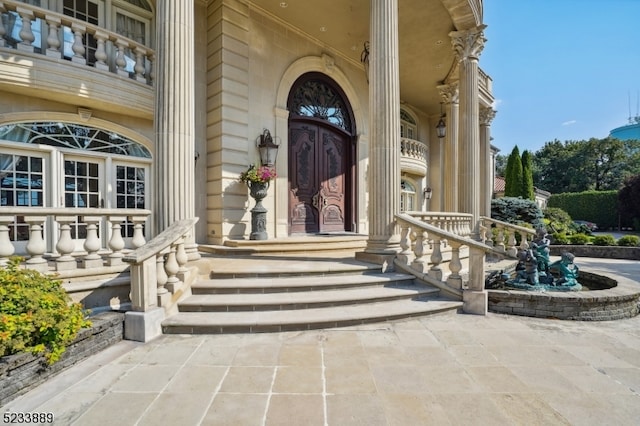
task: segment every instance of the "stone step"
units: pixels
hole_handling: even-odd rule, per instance
[[[200,245],[198,249],[202,252],[224,255],[277,254],[293,254],[297,253],[304,254],[325,252],[362,251],[366,246],[367,236],[355,234],[320,234],[316,235],[282,238],[275,238],[264,240],[226,240],[223,245]]]
[[[357,288],[298,292],[276,293],[242,294],[203,294],[193,295],[180,302],[179,307],[180,312],[218,312],[255,311],[297,309],[304,309],[365,303],[411,298],[419,298],[427,296],[437,296],[439,290],[432,288],[411,284],[390,286],[379,286],[375,288]]]
[[[411,284],[414,278],[411,274],[391,273],[369,272],[368,269],[359,274],[336,274],[328,273],[324,275],[310,275],[310,271],[307,275],[285,276],[281,277],[272,275],[256,277],[234,278],[220,278],[198,281],[192,285],[192,294],[201,294],[260,293],[291,292],[296,292],[359,287],[367,287],[387,285]]]
[[[450,311],[456,311],[462,308],[462,302],[439,297],[427,297],[423,299],[414,300],[406,299],[353,305],[303,309],[260,311],[228,312],[181,312],[164,320],[162,324],[163,334],[203,334],[228,333],[272,332],[329,328],[385,321]]]

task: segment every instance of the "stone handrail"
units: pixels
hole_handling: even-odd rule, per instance
[[[490,252],[491,248],[483,243],[442,229],[438,227],[422,221],[406,213],[394,215],[401,228],[401,251],[396,259],[396,264],[406,271],[425,281],[435,285],[442,290],[448,293],[463,298],[463,310],[468,313],[485,315],[487,311],[487,294],[484,288],[485,272],[485,253]],[[460,250],[463,245],[469,248],[469,278],[467,287],[463,287],[463,281],[460,273],[462,266],[460,255]],[[451,259],[449,263],[450,275],[443,282],[444,274],[441,266],[443,259],[441,247],[445,240],[451,248]],[[426,246],[429,241],[433,246],[429,260],[426,255]],[[411,233],[416,235],[415,244],[411,244]]]
[[[122,261],[125,251],[125,243],[122,233],[122,223],[128,221],[134,225],[131,245],[135,248],[145,244],[143,226],[150,214],[150,210],[134,209],[72,208],[20,207],[0,207],[0,266],[4,265],[16,252],[15,242],[10,240],[10,226],[12,227],[17,217],[21,217],[28,228],[28,240],[25,248],[27,256],[25,267],[48,273],[52,267],[54,272],[69,272],[77,268],[88,269],[122,265]],[[86,226],[86,237],[83,244],[84,253],[76,253],[76,245],[71,233],[71,226],[77,222]],[[98,234],[99,224],[105,220],[111,232],[105,248]],[[48,225],[59,229],[57,238],[50,233],[47,234],[53,238],[48,251],[43,233]],[[109,235],[108,231],[103,230],[103,235]],[[106,258],[101,257],[104,253]]]
[[[529,248],[530,237],[535,236],[535,230],[512,224],[484,216],[480,218],[480,236],[486,245],[493,247],[499,252],[507,255],[513,258],[517,257],[518,249],[525,250]],[[520,234],[521,240],[520,245],[517,246],[516,234]],[[497,228],[498,232],[494,239],[492,228]]]
[[[184,245],[185,237],[190,233],[199,218],[192,218],[175,222],[149,242],[124,256],[123,261],[131,264],[131,299],[133,311],[145,312],[157,307],[167,307],[173,294],[182,289],[187,273],[185,266],[188,260]]]
[[[74,36],[71,61],[78,64],[92,66],[97,69],[111,72],[153,86],[153,61],[156,53],[150,48],[116,33],[86,22],[42,8],[16,1],[0,0],[0,16],[9,12],[17,13],[22,21],[22,28],[19,34],[21,40],[14,47],[21,52],[36,53],[33,43],[36,39],[32,29],[32,22],[39,18],[47,24],[48,34],[41,34],[41,54],[58,59],[64,58],[65,53],[61,47],[64,41],[60,35],[67,27]],[[96,41],[95,63],[87,64],[88,50],[84,43],[86,34],[90,34]],[[7,34],[7,29],[0,18],[0,48],[11,48],[3,37]],[[135,64],[132,72],[127,71],[127,62],[124,55],[128,49],[135,55]]]

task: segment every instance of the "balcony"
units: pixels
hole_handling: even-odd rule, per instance
[[[97,109],[105,109],[148,119],[153,118],[154,84],[153,65],[155,52],[142,44],[100,27],[68,16],[16,1],[0,1],[0,89],[26,97],[37,97]]]
[[[427,173],[428,149],[426,145],[423,142],[407,138],[401,138],[400,149],[401,155],[400,160],[402,172],[410,173],[416,175],[424,177]]]

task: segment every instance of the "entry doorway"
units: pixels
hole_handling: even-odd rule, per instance
[[[289,234],[306,234],[355,232],[356,190],[356,169],[355,164],[356,154],[352,112],[344,94],[334,81],[321,73],[308,73],[299,78],[292,88],[289,99],[289,109],[290,113],[288,147],[289,208],[288,213]]]

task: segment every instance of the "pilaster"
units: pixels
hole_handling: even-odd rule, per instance
[[[484,46],[485,39],[483,33],[485,24],[469,30],[451,32],[452,45],[459,59],[460,128],[459,177],[459,211],[473,215],[473,223],[475,228],[471,234],[477,237],[478,233],[477,225],[480,214],[480,201],[481,179],[478,178],[480,171],[479,87],[478,58]]]

